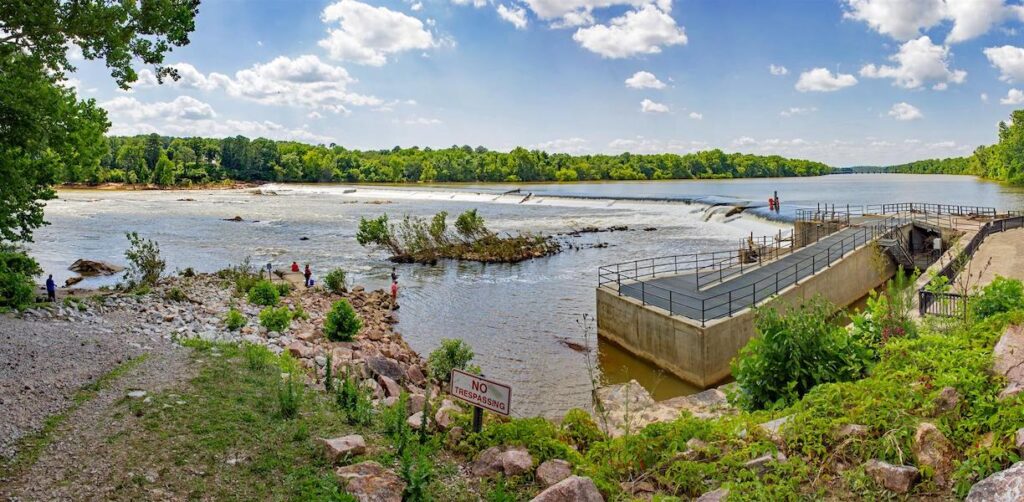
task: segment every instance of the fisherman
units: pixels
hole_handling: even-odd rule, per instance
[[[311,283],[311,279],[312,273],[310,267],[311,266],[307,263],[305,266],[304,276],[305,278],[305,284],[306,288],[309,288]]]
[[[391,285],[391,306],[392,310],[397,309],[397,304],[398,284],[397,279],[394,279]]]
[[[397,282],[398,277],[397,272],[395,267],[392,267],[391,276],[392,282]]]
[[[52,274],[50,274],[47,279],[45,284],[48,298],[48,301],[55,302],[56,300],[56,287],[55,282],[53,279]]]
[[[775,209],[775,202],[773,198],[769,196],[768,201],[769,209],[770,211],[774,211]]]
[[[300,272],[300,268],[297,262],[293,261],[293,262],[291,265],[291,272],[296,273]]]
[[[774,191],[774,208],[776,212],[780,212],[780,203],[779,198],[776,191],[775,193]]]

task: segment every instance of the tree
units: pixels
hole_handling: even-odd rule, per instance
[[[91,100],[79,101],[74,92],[63,84],[66,73],[74,70],[67,57],[69,44],[77,45],[86,59],[103,59],[118,85],[125,89],[138,77],[131,64],[136,57],[145,64],[157,65],[155,70],[158,80],[176,75],[173,69],[159,66],[165,55],[173,47],[187,44],[198,7],[198,0],[171,0],[132,2],[93,0],[60,1],[52,0],[21,0],[0,3],[0,107],[0,191],[0,241],[30,241],[33,230],[44,224],[42,202],[55,196],[50,186],[60,172],[87,172],[98,168],[104,144],[102,136],[109,126],[104,112]]]

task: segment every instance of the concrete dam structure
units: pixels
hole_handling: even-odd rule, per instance
[[[997,217],[993,208],[903,203],[870,206],[798,210],[793,230],[775,235],[746,239],[733,250],[645,259],[601,267],[596,295],[598,335],[692,384],[705,388],[718,384],[731,377],[730,362],[754,335],[755,307],[769,306],[784,310],[818,295],[843,309],[892,278],[898,267],[926,270],[965,228],[976,228]]]

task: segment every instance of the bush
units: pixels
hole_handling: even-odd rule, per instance
[[[128,263],[124,277],[128,286],[132,288],[139,286],[154,286],[166,268],[166,263],[161,257],[158,244],[153,240],[141,238],[135,231],[125,234],[129,242],[129,247],[125,252],[125,256]]]
[[[338,407],[344,412],[347,422],[351,425],[368,425],[372,419],[372,404],[368,390],[364,389],[359,386],[358,381],[346,374],[340,381],[336,388],[335,397]]]
[[[279,385],[278,394],[279,409],[281,417],[287,419],[293,418],[297,415],[303,396],[303,387],[302,383],[297,381],[293,376],[289,375],[287,379]]]
[[[260,280],[248,290],[248,298],[249,302],[255,305],[266,306],[276,306],[280,297],[280,292],[276,286],[269,280]]]
[[[466,240],[474,240],[489,233],[485,226],[483,218],[478,215],[476,209],[472,209],[461,213],[456,220],[455,227],[457,232]]]
[[[292,290],[292,284],[285,282],[277,283],[276,282],[275,286],[278,292],[279,296],[287,296]]]
[[[748,409],[776,408],[789,405],[820,383],[848,381],[862,376],[871,358],[871,351],[860,343],[843,328],[833,323],[834,306],[819,298],[815,298],[781,315],[774,309],[758,310],[755,325],[758,335],[743,348],[732,364],[732,371],[740,388],[738,403]]]
[[[261,371],[269,367],[273,358],[273,354],[265,347],[261,345],[246,342],[243,346],[243,351],[248,367],[251,371]]]
[[[474,355],[473,351],[470,346],[460,339],[442,339],[441,346],[430,353],[427,363],[429,376],[439,382],[448,382],[452,369],[458,369],[465,370],[469,362],[473,359]]]
[[[563,419],[560,428],[559,439],[575,447],[577,451],[584,452],[588,450],[591,444],[607,439],[598,426],[587,412],[577,408],[569,410]]]
[[[877,359],[877,352],[892,338],[899,338],[916,335],[916,326],[911,316],[913,296],[916,292],[912,286],[916,280],[917,274],[906,275],[901,266],[895,277],[887,281],[885,293],[879,295],[873,291],[869,294],[866,310],[852,317],[853,329],[851,333],[859,342],[873,351],[873,359]]]
[[[289,327],[291,320],[291,311],[286,307],[281,307],[277,308],[271,307],[267,307],[262,310],[259,315],[260,324],[270,331],[279,332],[283,332]]]
[[[233,307],[231,307],[226,315],[225,322],[226,327],[231,331],[236,331],[246,325],[247,321],[244,315],[239,311]]]
[[[393,254],[400,254],[400,247],[392,234],[391,227],[388,220],[388,216],[385,214],[377,218],[372,219],[360,218],[359,226],[356,235],[356,239],[359,244],[363,246],[373,245],[389,251]]]
[[[1024,308],[1024,286],[1020,280],[998,276],[970,302],[971,313],[978,319],[982,319],[996,314]]]
[[[324,284],[329,291],[336,294],[340,294],[347,291],[346,280],[346,274],[344,270],[340,268],[337,268],[330,271],[324,278]]]
[[[179,302],[184,302],[190,300],[187,296],[180,288],[176,287],[172,287],[166,294],[166,298],[169,300]]]
[[[0,251],[0,307],[6,308],[25,309],[35,301],[35,286],[32,280],[32,276],[42,273],[37,262],[25,253],[13,251]]]
[[[362,327],[362,322],[352,307],[347,300],[343,299],[334,302],[331,310],[328,314],[324,323],[324,332],[328,339],[332,341],[351,341]]]

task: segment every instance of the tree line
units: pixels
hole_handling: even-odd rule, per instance
[[[971,156],[940,159],[928,159],[890,167],[890,172],[930,174],[961,174],[972,175],[1017,185],[1024,185],[1024,109],[1012,112],[1010,120],[1000,122],[998,128],[998,143],[991,145],[977,147]]]
[[[508,153],[489,150],[483,147],[458,146],[442,149],[412,147],[359,151],[332,144],[326,146],[239,136],[220,139],[191,137],[181,138],[151,134],[129,137],[105,137],[99,162],[89,165],[75,164],[67,166],[61,176],[61,182],[95,184],[109,182],[139,183],[166,186],[186,186],[224,181],[345,182],[399,183],[406,182],[499,182],[686,179],[799,176],[824,175],[832,171],[825,163],[774,156],[762,156],[734,153],[728,154],[716,149],[681,155],[671,154],[570,155],[517,148]]]

